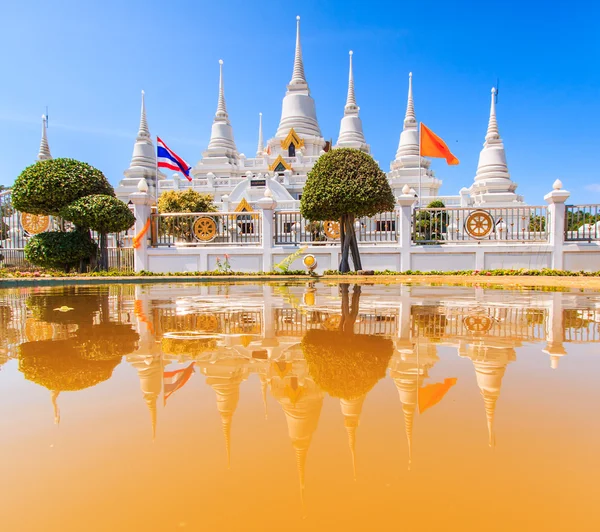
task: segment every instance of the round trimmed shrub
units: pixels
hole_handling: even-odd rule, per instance
[[[91,229],[100,233],[108,233],[126,231],[135,223],[135,217],[131,211],[125,203],[113,196],[102,194],[95,194],[83,197],[62,208],[59,214],[61,218],[71,222],[77,226],[82,228]]]
[[[12,189],[12,203],[14,208],[22,212],[35,214],[58,215],[61,209],[76,200],[85,196],[96,194],[102,194],[114,196],[114,190],[102,172],[88,164],[73,159],[63,158],[39,161],[25,169],[17,178]]]
[[[88,233],[79,231],[65,232],[49,232],[41,233],[32,237],[27,243],[24,250],[25,258],[30,262],[39,266],[53,268],[62,268],[66,271],[79,264],[80,261],[89,257],[94,256],[97,252],[97,246],[91,239]]]
[[[313,221],[339,220],[345,215],[353,215],[357,217],[372,216],[380,212],[392,211],[396,203],[386,175],[371,156],[359,150],[348,148],[338,148],[321,155],[307,176],[307,180],[303,190],[300,211],[306,219]]]

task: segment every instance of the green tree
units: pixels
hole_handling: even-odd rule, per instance
[[[51,160],[39,161],[25,169],[17,178],[12,189],[12,206],[19,211],[34,214],[59,215],[61,209],[73,202],[85,196],[96,194],[115,195],[113,188],[101,171],[85,163],[72,159],[60,158]]]
[[[218,211],[213,202],[213,196],[209,194],[202,194],[190,189],[183,191],[176,190],[163,192],[160,196],[158,202],[158,209],[160,213],[187,213],[210,212]]]
[[[351,252],[355,271],[362,268],[354,226],[356,218],[393,210],[395,203],[394,197],[386,175],[379,167],[372,157],[359,150],[347,148],[340,148],[329,151],[321,156],[308,174],[301,201],[301,213],[307,219],[313,221],[323,221],[334,220],[339,221],[342,256],[339,268],[341,272],[350,272],[349,257]]]
[[[89,232],[85,231],[74,230],[69,232],[63,232],[57,231],[41,233],[30,238],[26,244],[24,252],[26,260],[32,263],[43,267],[56,268],[62,268],[67,272],[85,260],[97,253],[97,246],[90,237]]]
[[[116,233],[128,230],[135,222],[135,218],[128,206],[115,197],[106,195],[88,195],[77,200],[63,208],[59,213],[62,218],[73,223],[79,228],[96,231],[100,237],[100,259],[99,266],[102,271],[108,269],[107,233]]]
[[[427,205],[427,209],[435,209],[433,210],[418,210],[415,219],[416,240],[429,242],[434,241],[441,241],[446,233],[448,224],[448,214],[445,210],[445,204],[440,200],[434,200]]]

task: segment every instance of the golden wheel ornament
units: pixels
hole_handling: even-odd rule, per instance
[[[200,331],[211,332],[215,332],[218,328],[218,320],[216,316],[212,315],[204,314],[206,315],[201,315],[197,316],[196,322],[196,326]]]
[[[193,233],[195,238],[203,242],[207,242],[212,241],[216,237],[217,231],[217,227],[216,223],[214,219],[210,217],[199,217],[194,221],[193,228]]]
[[[340,223],[336,221],[324,221],[324,231],[327,237],[331,239],[340,239]]]
[[[35,235],[44,232],[48,230],[50,222],[49,216],[45,215],[38,215],[26,213],[21,213],[21,224],[23,228],[27,233],[31,235]]]
[[[465,220],[465,230],[469,236],[479,239],[484,238],[490,234],[494,227],[494,221],[492,216],[487,211],[481,210],[477,210],[470,213]]]
[[[486,333],[491,329],[493,324],[492,319],[484,315],[476,316],[467,316],[464,320],[464,324],[467,330],[474,333]]]

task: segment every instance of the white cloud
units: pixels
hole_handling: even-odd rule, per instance
[[[593,183],[585,186],[584,188],[588,191],[596,193],[600,193],[600,183]]]

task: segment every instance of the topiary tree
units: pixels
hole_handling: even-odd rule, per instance
[[[108,269],[107,233],[126,231],[135,223],[135,218],[128,206],[117,198],[109,195],[96,194],[82,197],[61,209],[59,215],[64,219],[73,223],[80,228],[93,230],[98,232],[100,236],[100,258],[99,267],[103,270]]]
[[[73,202],[85,196],[96,194],[115,195],[113,188],[101,171],[87,164],[73,159],[63,158],[39,161],[25,169],[17,178],[12,189],[12,206],[19,211],[34,214],[59,215],[61,209]]]
[[[393,210],[395,203],[394,197],[386,175],[379,167],[372,157],[359,150],[347,148],[332,149],[320,157],[308,174],[301,200],[301,214],[310,221],[325,221],[332,220],[339,221],[342,256],[339,268],[340,272],[350,272],[349,255],[351,251],[355,270],[362,269],[354,226],[355,218]]]
[[[96,254],[98,247],[90,237],[89,232],[76,231],[64,232],[57,231],[41,233],[30,238],[25,246],[24,253],[26,260],[32,263],[43,267],[56,268],[61,268],[68,272],[82,261]]]

